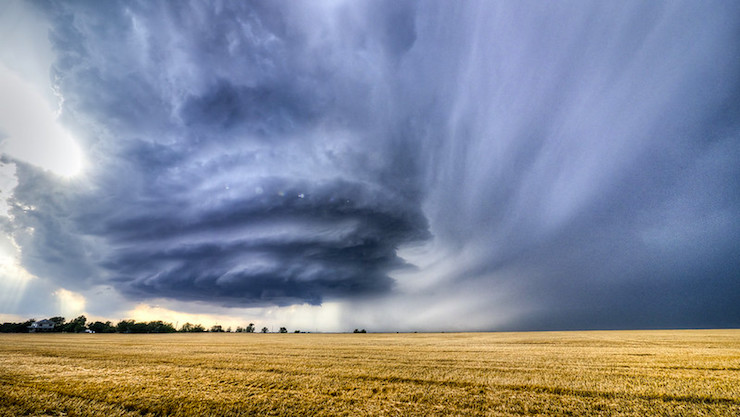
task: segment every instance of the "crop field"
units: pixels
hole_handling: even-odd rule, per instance
[[[0,334],[0,415],[134,416],[149,415],[217,416],[226,415],[568,415],[695,415],[740,416],[740,330],[684,330],[680,331],[641,331],[421,334],[248,334],[244,333],[141,335],[111,334]]]

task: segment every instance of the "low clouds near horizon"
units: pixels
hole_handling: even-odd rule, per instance
[[[53,87],[59,110],[57,131],[74,138],[84,160],[77,175],[67,175],[22,151],[21,140],[0,124],[8,215],[1,222],[13,267],[57,288],[86,294],[96,288],[122,303],[166,301],[199,309],[311,307],[294,314],[316,314],[325,305],[340,306],[331,322],[385,330],[626,328],[740,326],[740,80],[738,7],[719,2],[594,5],[577,2],[543,5],[537,2],[384,2],[315,3],[39,3],[17,6],[48,31],[50,80],[25,73],[8,46],[2,52],[4,72],[24,75],[42,91]],[[15,290],[26,303],[0,313],[24,314],[43,310],[28,291]],[[90,314],[116,314],[116,306],[92,301]]]

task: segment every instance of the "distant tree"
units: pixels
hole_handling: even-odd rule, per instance
[[[86,326],[87,318],[83,315],[81,315],[67,323],[63,327],[63,332],[76,333],[80,333],[86,330]]]
[[[254,323],[250,323],[246,328],[245,331],[248,333],[254,333],[255,329]]]
[[[263,327],[261,330],[262,333],[268,333],[269,329],[267,327]]]
[[[226,330],[226,332],[232,332],[232,327],[229,326]]]
[[[29,319],[22,323],[19,323],[17,327],[17,332],[21,333],[25,333],[30,331],[29,327],[34,323],[37,321],[34,319]]]
[[[120,320],[116,325],[116,331],[119,333],[131,333],[134,326],[135,322],[134,320]]]
[[[353,332],[354,333],[360,333],[359,329],[355,328]]]
[[[367,333],[365,329],[362,329],[362,331],[361,329],[359,333]]]
[[[156,321],[153,321],[145,323],[145,333],[172,333],[176,331],[175,327],[171,323],[167,323],[160,320]]]
[[[224,332],[224,331],[221,325],[214,325],[210,328],[210,332]]]
[[[106,321],[105,323],[98,321],[88,324],[88,328],[96,333],[111,333],[115,332],[115,328],[112,326],[110,321]]]
[[[279,332],[280,333],[285,333],[289,332],[286,330],[288,329],[284,327],[280,327]]]
[[[137,322],[134,320],[121,320],[116,326],[116,331],[120,333],[171,333],[177,331],[171,323],[167,323],[160,320],[147,322]]]
[[[236,330],[234,331],[238,333],[244,332],[244,328],[240,326],[237,326]]]
[[[295,330],[294,333],[299,333],[302,331],[298,330]]]
[[[54,322],[54,327],[52,331],[59,332],[65,331],[64,330],[65,318],[60,316],[54,316],[56,317],[52,317],[48,320]]]
[[[192,324],[188,322],[187,322],[181,327],[180,332],[203,332],[206,330],[205,329],[202,325],[198,324]]]
[[[25,333],[29,332],[28,327],[32,325],[36,320],[34,319],[30,319],[26,321],[19,323],[7,322],[0,325],[0,333]]]
[[[141,322],[131,321],[133,322],[131,326],[129,328],[129,332],[132,333],[149,333],[150,328],[149,327],[146,322]]]

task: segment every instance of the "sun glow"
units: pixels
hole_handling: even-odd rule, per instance
[[[37,88],[4,66],[0,65],[0,91],[4,91],[0,98],[0,152],[11,157],[41,167],[67,179],[79,174],[83,168],[83,154],[71,133],[58,122],[60,110],[52,108],[48,100],[44,98]]]
[[[227,315],[187,313],[173,310],[160,306],[155,306],[141,303],[137,305],[134,309],[129,311],[126,317],[139,321],[148,321],[161,320],[172,324],[178,327],[187,322],[194,324],[201,324],[207,327],[217,324],[221,324],[225,330],[228,327],[246,326],[245,320],[241,320],[235,317]]]
[[[59,311],[65,316],[71,317],[83,314],[86,306],[86,300],[84,296],[78,293],[61,288],[52,293],[56,296],[59,307]]]
[[[225,308],[216,313],[188,313],[165,306],[142,303],[136,305],[134,309],[128,311],[124,317],[138,321],[147,321],[160,320],[171,323],[178,328],[187,322],[194,324],[200,324],[208,328],[215,324],[222,325],[223,329],[231,328],[235,330],[239,326],[246,327],[250,322],[255,324],[259,330],[263,327],[267,327],[269,331],[277,331],[281,327],[287,327],[291,331],[298,330],[314,332],[319,331],[326,331],[330,332],[348,330],[341,322],[341,304],[329,302],[319,306],[305,304],[281,307]],[[188,307],[186,303],[180,305],[184,311]]]
[[[0,304],[5,310],[4,312],[15,311],[26,292],[26,287],[35,277],[26,270],[19,262],[20,249],[12,237],[3,234],[0,238]]]

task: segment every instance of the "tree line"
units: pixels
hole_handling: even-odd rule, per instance
[[[178,329],[170,323],[160,321],[138,322],[134,320],[122,320],[115,324],[109,321],[104,322],[98,321],[90,322],[82,315],[67,322],[64,317],[58,316],[46,319],[54,324],[52,328],[43,330],[44,332],[75,333],[91,332],[98,333],[168,333],[183,332],[187,333],[210,332],[233,332],[231,327],[224,328],[220,325],[214,325],[207,329],[200,324],[185,323]],[[34,318],[23,322],[15,323],[7,322],[0,324],[0,333],[26,333],[34,331],[33,324],[37,322]],[[250,323],[246,327],[236,326],[235,333],[256,333],[255,323]],[[287,327],[279,327],[279,333],[288,333]],[[262,327],[259,333],[270,333],[270,329]],[[293,333],[302,333],[299,329]]]

